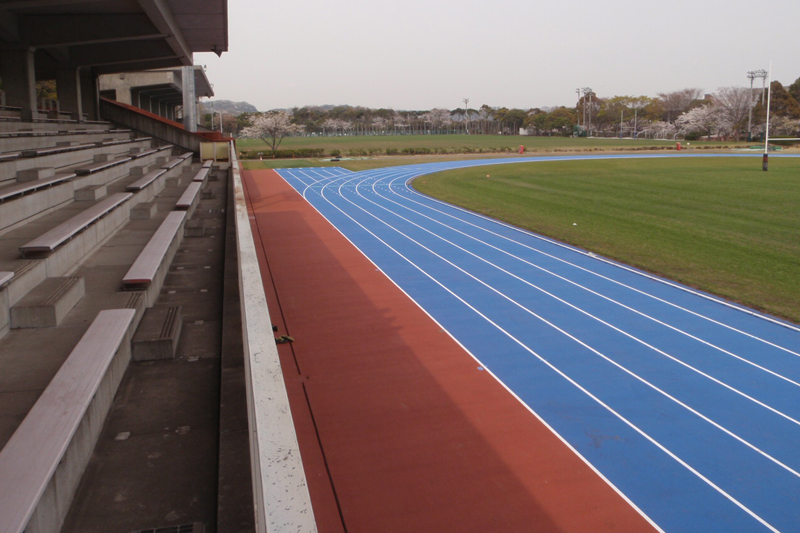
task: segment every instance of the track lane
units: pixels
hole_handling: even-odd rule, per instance
[[[445,247],[450,257],[455,260],[449,263],[441,255],[434,259],[435,254],[421,259],[413,249],[420,246],[409,242],[407,235],[414,235],[418,242],[424,242],[426,247],[434,246],[437,237],[431,235],[394,214],[390,214],[386,209],[393,209],[387,206],[393,202],[382,205],[376,203],[384,192],[381,185],[376,185],[370,182],[380,183],[384,180],[390,179],[396,181],[400,180],[404,182],[418,170],[403,169],[398,177],[392,177],[392,172],[383,171],[372,173],[341,174],[324,186],[320,186],[321,181],[308,180],[304,183],[301,179],[298,183],[311,184],[311,188],[304,190],[308,199],[345,234],[393,279],[399,284],[421,305],[437,318],[437,313],[445,315],[452,310],[452,303],[442,304],[449,299],[436,296],[435,283],[431,284],[431,280],[426,281],[413,271],[415,267],[410,268],[392,264],[392,257],[396,262],[396,257],[392,252],[414,257],[413,264],[422,265],[421,271],[426,273],[430,271],[441,272],[435,277],[444,279],[455,289],[450,300],[458,294],[469,294],[472,301],[480,301],[495,302],[488,304],[486,319],[494,323],[503,319],[508,321],[508,317],[516,317],[519,312],[503,306],[508,306],[508,302],[498,303],[485,293],[485,287],[479,290],[469,286],[474,284],[474,280],[468,281],[469,276],[464,277],[465,273],[452,268],[448,270],[441,265],[465,260],[469,266],[464,270],[473,270],[483,275],[487,275],[484,271],[486,265],[482,265],[477,262],[470,263],[471,259],[469,254],[462,251],[455,252],[450,248]],[[787,503],[791,503],[796,487],[796,476],[790,472],[789,482],[785,480],[781,472],[776,473],[769,469],[775,465],[785,473],[787,469],[783,459],[774,460],[770,458],[766,460],[772,461],[770,466],[765,466],[757,459],[752,459],[748,465],[743,465],[738,469],[739,473],[730,473],[725,462],[730,457],[737,457],[739,452],[733,452],[720,454],[718,450],[721,445],[717,435],[711,436],[704,432],[709,432],[708,428],[702,425],[695,429],[684,428],[674,432],[683,435],[691,435],[695,438],[702,437],[701,442],[706,444],[704,446],[690,445],[685,452],[694,460],[705,461],[709,470],[714,472],[715,477],[722,480],[722,483],[732,487],[733,492],[742,492],[746,498],[752,496],[741,490],[741,484],[729,479],[745,473],[751,476],[778,477],[771,480],[777,490],[778,494],[787,494],[790,501],[782,501],[780,497],[767,501],[756,498],[753,506],[763,509],[763,513],[771,515],[781,515]],[[575,350],[574,347],[564,347],[564,340],[557,336],[552,339],[547,335],[552,335],[552,331],[538,329],[532,330],[527,323],[514,324],[514,318],[512,318],[507,331],[510,338],[524,348],[528,348],[533,345],[556,346],[560,348],[549,348],[552,353],[567,350]],[[501,341],[495,336],[487,335],[475,339],[475,331],[483,331],[481,324],[460,318],[447,328],[471,350],[473,354],[491,353],[493,346],[497,346]],[[581,363],[572,365],[579,372],[584,371],[580,379],[592,383],[592,378],[605,372],[606,378],[598,379],[599,383],[593,383],[594,387],[602,387],[604,383],[612,383],[617,389],[624,388],[638,391],[633,396],[634,407],[619,407],[625,409],[636,411],[640,409],[638,398],[649,398],[649,391],[641,391],[629,383],[620,388],[619,383],[627,383],[624,378],[614,373],[609,374],[607,370],[599,371],[595,361],[587,363],[585,359],[580,359]],[[536,241],[536,246],[541,246],[544,242],[549,247],[558,249],[548,253],[569,251],[569,261],[580,264],[582,269],[599,266],[603,276],[611,274],[618,275],[621,269],[615,265],[597,260],[581,252],[576,252],[562,245],[547,244],[545,240],[527,239]],[[641,285],[644,280],[647,294],[664,294],[669,293],[670,298],[675,298],[679,301],[686,299],[691,300],[698,300],[698,298],[690,293],[681,290],[677,291],[668,284],[657,282],[642,276],[635,277],[631,280],[627,280],[626,284]],[[520,381],[515,379],[520,375],[520,369],[525,367],[523,363],[510,363],[506,361],[493,361],[486,364],[490,369],[497,368],[501,370],[494,373],[501,375],[505,372],[509,374],[508,378],[500,378],[516,392],[518,391],[508,383]],[[398,236],[394,236],[382,230],[375,230],[380,232],[380,238],[365,228],[370,225],[377,224],[379,228],[383,222],[380,218],[359,209],[367,209],[376,208],[378,212],[382,212],[384,217],[392,217],[392,222],[388,227],[397,226],[403,229],[398,231]],[[519,230],[500,226],[489,221],[460,211],[458,216],[471,218],[470,224],[491,227],[493,232],[509,233],[519,238]],[[723,308],[721,314],[718,308],[725,307],[711,300],[700,298],[700,307],[704,308],[703,313],[713,310],[715,316],[734,313],[735,318],[740,318],[741,312],[730,308]],[[660,404],[664,395],[658,400],[650,399],[643,403],[660,406],[654,411],[658,413],[660,417],[681,417],[670,410],[675,407]],[[758,452],[758,446],[749,443],[743,436],[739,440],[733,439],[736,444],[731,444],[724,440],[726,449],[736,450],[738,446],[744,446],[750,450],[760,454],[761,460],[766,458],[765,452]],[[772,434],[770,445],[773,445],[780,454],[787,455],[787,442],[789,442],[789,451],[791,451],[791,442],[795,439],[791,435],[789,439],[777,437]],[[708,485],[714,487],[719,493],[730,497],[729,501],[739,505],[741,509],[751,513],[752,517],[757,520],[761,517],[757,512],[751,511],[748,506],[740,502],[734,497],[711,481]],[[737,405],[731,403],[724,395],[715,400],[719,407],[713,407],[720,413],[726,412],[725,406]],[[583,437],[577,437],[579,443],[583,439],[583,443],[575,447],[580,450],[586,447],[586,443],[589,441],[588,452],[591,452],[591,443],[596,443],[596,439],[587,438],[585,429]],[[691,380],[697,378],[696,373],[694,378],[680,378],[684,380],[683,388],[688,391],[693,391],[698,385]],[[399,198],[409,192],[402,187],[396,187],[390,184],[385,191],[398,191],[395,197]],[[523,399],[532,409],[542,414],[535,406],[543,404],[540,409],[546,408],[546,401],[535,402]],[[524,293],[527,289],[523,287],[511,286],[505,290],[516,295]],[[522,380],[520,387],[530,386],[530,380],[535,378],[535,373],[526,372],[527,380]],[[609,397],[613,397],[618,392],[613,385],[610,390],[603,392]],[[665,431],[660,424],[654,424],[652,431],[657,433]],[[763,421],[765,417],[749,414],[751,420]],[[613,339],[607,344],[612,347],[619,343],[619,339]],[[592,348],[585,346],[577,352],[582,353],[587,350],[592,353]],[[492,282],[501,286],[508,281],[493,280]],[[359,184],[370,184],[364,187],[365,192],[361,194]],[[285,174],[290,181],[296,178],[290,173]],[[755,431],[749,438],[759,437],[759,431]],[[744,407],[736,406],[735,411],[741,413]],[[304,171],[307,177],[313,175],[313,171]],[[671,375],[668,380],[674,380],[679,379],[676,375]],[[536,301],[536,297],[526,296],[529,301]],[[713,515],[715,511],[705,511],[706,515]],[[680,424],[693,423],[681,419]],[[663,367],[655,367],[662,368],[655,374],[663,374]],[[582,325],[579,329],[584,330],[590,326]],[[611,480],[617,484],[624,483],[624,481]],[[613,469],[613,460],[608,464],[612,464],[606,468]],[[625,416],[619,415],[620,420],[626,421]],[[478,355],[479,359],[485,362],[483,355]],[[609,411],[616,413],[618,412],[609,406]],[[604,349],[593,352],[596,357],[596,352],[609,351]],[[603,433],[609,435],[614,435],[614,431]],[[466,328],[462,328],[464,323],[471,325]],[[441,204],[437,204],[436,209],[442,209]],[[354,211],[348,210],[354,206],[358,208]],[[533,304],[523,304],[524,309]],[[784,355],[788,349],[784,345],[783,350]],[[682,306],[686,304],[682,302],[674,305]],[[558,419],[558,413],[550,414]],[[376,245],[375,238],[382,244]],[[727,438],[732,436],[728,433],[724,433]],[[715,390],[714,394],[719,396],[719,392]],[[633,351],[631,347],[624,351]],[[765,389],[772,389],[768,384]],[[441,168],[441,165],[437,165],[437,170]],[[308,195],[309,191],[316,194]],[[569,432],[568,428],[561,431]],[[789,463],[791,458],[784,460]],[[642,508],[649,507],[646,503]],[[419,203],[419,197],[414,200]],[[595,344],[601,341],[593,340]],[[714,426],[715,431],[720,427]],[[604,448],[610,447],[605,443]],[[338,219],[338,223],[331,219]],[[530,335],[531,330],[536,333]],[[751,339],[756,336],[750,334]],[[578,342],[574,338],[571,342]],[[757,410],[763,408],[758,405]],[[751,482],[755,478],[750,476]],[[567,403],[576,400],[570,399]],[[672,490],[681,490],[674,487]],[[488,343],[483,341],[491,339]],[[648,458],[642,462],[647,463]],[[387,246],[392,246],[387,251]],[[320,200],[317,204],[314,200]],[[633,294],[639,294],[632,290]],[[463,305],[469,305],[465,301]],[[719,321],[717,317],[713,321]],[[745,426],[739,429],[747,429]],[[646,298],[653,298],[653,295]],[[679,425],[672,428],[679,428]],[[530,243],[525,245],[530,247]],[[595,275],[596,279],[601,279]],[[595,313],[600,314],[600,310]],[[464,337],[468,341],[463,341]],[[631,401],[629,396],[627,401]],[[732,411],[729,407],[727,411]],[[712,451],[707,453],[707,449]],[[711,405],[715,404],[712,400]],[[452,234],[448,235],[453,238]],[[608,451],[604,450],[604,454]]]

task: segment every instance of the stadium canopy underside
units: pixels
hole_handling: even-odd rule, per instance
[[[3,83],[4,105],[20,107],[24,118],[37,118],[39,106],[36,100],[35,81],[56,80],[61,110],[75,114],[79,118],[96,113],[96,89],[94,81],[101,74],[193,65],[193,52],[212,52],[220,54],[228,48],[227,17],[227,0],[113,0],[101,1],[67,0],[0,0],[0,77]]]

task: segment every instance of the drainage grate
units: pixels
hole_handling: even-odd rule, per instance
[[[175,526],[160,527],[152,529],[145,529],[132,531],[131,533],[205,533],[205,528],[203,522],[196,522],[191,524],[186,524]]]

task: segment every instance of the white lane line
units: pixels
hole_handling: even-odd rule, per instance
[[[508,237],[456,216],[400,194],[398,190],[393,188],[392,191],[400,197],[448,217],[519,246],[548,257],[655,300],[745,336],[796,356],[800,357],[800,353],[704,315],[601,274]],[[669,286],[769,322],[800,333],[800,328],[773,318],[719,299],[715,297],[626,266],[592,254],[591,257],[612,266]],[[514,226],[419,193],[410,187],[410,180],[419,177],[419,175],[396,177],[392,182],[402,179],[406,180],[404,184],[404,190],[411,195],[442,205],[452,210],[493,223],[522,234],[587,257],[589,253],[559,242]]]
[[[800,477],[800,473],[720,424],[655,385],[626,367],[610,358],[603,353],[548,320],[514,299],[418,241],[370,211],[348,199],[344,198],[348,202],[423,250],[454,268],[517,307],[608,362],[655,391],[687,410],[701,419],[797,477]],[[364,200],[417,227],[450,245],[478,259],[504,273],[531,286],[592,318],[602,322],[599,318],[559,298],[463,248],[415,223],[360,195]],[[799,426],[800,423],[787,415],[782,415]],[[778,411],[765,406],[777,414],[783,414]],[[734,388],[729,388],[736,392]]]
[[[729,356],[741,361],[775,377],[800,388],[800,383],[735,353],[721,347],[644,313],[585,286],[518,256],[510,252],[422,213],[380,194],[375,191],[376,194],[385,200],[479,243],[495,250],[545,273],[610,302],[636,314]],[[598,318],[593,318],[670,358],[708,378],[717,381],[716,379],[660,350]],[[585,313],[584,311],[563,300],[520,277],[506,272],[521,281]],[[773,409],[737,390],[723,383],[719,383],[769,409]],[[408,222],[440,238],[444,238],[428,229],[409,220]],[[458,247],[464,251],[486,262],[486,260],[465,249]],[[799,422],[776,410],[775,412],[799,424]]]
[[[467,307],[540,361],[568,382],[629,427],[720,494],[770,530],[775,532],[779,531],[746,506],[702,474],[640,428],[605,403],[548,361],[500,326],[456,294],[374,233],[326,197],[324,187],[321,197],[342,214],[413,267]]]

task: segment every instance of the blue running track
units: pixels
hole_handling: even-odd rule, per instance
[[[668,532],[800,531],[800,328],[563,244],[454,207],[415,192],[407,183],[417,176],[448,169],[501,163],[567,159],[551,158],[449,162],[353,172],[338,168],[283,169],[277,172],[468,351],[476,359],[476,371],[488,371],[658,528]]]

